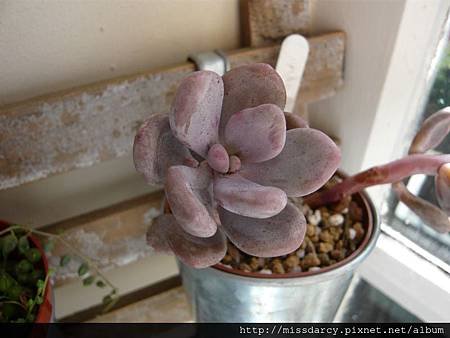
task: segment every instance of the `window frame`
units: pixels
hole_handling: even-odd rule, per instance
[[[342,139],[343,169],[351,174],[378,164],[382,164],[406,154],[408,143],[404,140],[411,140],[424,105],[433,81],[439,55],[445,45],[444,38],[449,32],[449,20],[450,0],[428,1],[424,0],[364,1],[351,0],[343,2],[312,0],[313,32],[339,28],[347,33],[345,88],[332,99],[312,105],[309,110],[312,125]],[[373,252],[357,271],[363,278],[423,321],[450,322],[450,275],[425,251],[385,224],[381,224],[382,232]],[[367,189],[379,211],[389,192],[388,186]],[[348,120],[352,121],[352,128],[348,127]]]

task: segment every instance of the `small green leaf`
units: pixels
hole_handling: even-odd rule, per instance
[[[36,296],[35,301],[37,302],[35,303],[39,305],[43,303],[43,297],[41,296]]]
[[[106,285],[102,280],[98,280],[96,284],[98,286],[96,287],[102,288],[106,287]]]
[[[23,254],[25,254],[26,251],[30,249],[29,241],[28,240],[28,236],[26,235],[21,237],[20,236],[18,243],[18,247],[19,251]]]
[[[103,297],[102,302],[104,306],[106,306],[112,303],[113,301],[113,299],[111,295],[105,295],[107,296]]]
[[[32,271],[33,267],[33,265],[28,261],[24,259],[22,259],[16,266],[16,271],[19,273],[26,273]]]
[[[36,283],[36,288],[37,286],[38,290],[43,290],[45,286],[45,282],[43,280],[39,279]]]
[[[17,244],[17,239],[13,234],[9,234],[9,235],[3,237],[2,253],[5,258],[16,248]]]
[[[71,259],[72,258],[68,255],[65,255],[61,257],[60,262],[60,266],[62,267],[67,266]]]
[[[80,277],[84,275],[89,271],[89,267],[86,263],[82,263],[79,268],[78,270],[78,274]]]
[[[28,260],[32,263],[36,263],[40,261],[42,257],[41,254],[38,249],[34,248],[31,248],[24,253],[24,254]]]
[[[83,280],[83,284],[84,286],[88,286],[91,285],[94,281],[95,280],[95,276],[89,276],[84,279]]]
[[[0,291],[1,293],[5,293],[14,283],[14,279],[5,272],[0,272]]]

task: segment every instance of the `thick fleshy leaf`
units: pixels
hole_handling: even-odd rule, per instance
[[[285,117],[286,121],[286,126],[287,130],[298,128],[309,128],[307,121],[297,114],[296,113],[284,112]]]
[[[448,215],[450,215],[450,164],[444,164],[439,168],[438,173],[435,177],[435,188],[437,200],[442,210]]]
[[[445,233],[450,231],[450,222],[447,214],[437,207],[421,198],[416,196],[409,192],[403,182],[397,182],[392,185],[400,201],[410,208],[414,213],[422,219],[422,221],[439,232]]]
[[[210,71],[199,71],[191,74],[183,80],[177,90],[170,116],[170,126],[175,136],[184,144],[189,148],[204,158],[206,158],[209,147],[218,142],[218,133],[224,90],[222,79],[218,74]]]
[[[273,158],[279,154],[284,146],[286,138],[286,122],[283,111],[277,106],[273,104],[265,104],[250,108],[237,112],[231,116],[225,128],[224,135],[224,140],[227,148],[231,154],[237,154],[239,158],[243,161],[256,163],[266,161]]]
[[[167,174],[165,189],[166,196],[172,212],[180,226],[187,232],[194,236],[203,237],[208,237],[212,236],[216,233],[217,227],[216,217],[212,197],[212,173],[208,166],[203,164],[197,168],[192,168],[184,166],[173,166],[168,169]]]
[[[271,217],[281,212],[285,207],[287,203],[287,197],[284,191],[278,188],[274,187],[263,186],[248,180],[236,174],[231,175],[219,176],[214,178],[214,196],[216,200],[224,209],[243,216],[258,218],[266,218]]]
[[[266,219],[258,219],[237,215],[219,207],[219,214],[222,224],[225,233],[233,244],[244,252],[248,254],[260,257],[274,257],[289,254],[298,248],[301,244],[304,238],[306,229],[306,221],[304,215],[292,203],[288,203],[283,211],[277,215]]]
[[[152,225],[147,236],[149,244],[156,249],[155,246],[167,250],[171,251],[184,263],[196,268],[204,268],[219,263],[226,253],[226,239],[223,233],[219,229],[213,236],[206,238],[202,238],[190,235],[184,231],[177,222],[174,216],[169,214],[160,215],[156,220],[157,222]],[[157,242],[159,239],[163,244]]]
[[[262,163],[243,163],[240,172],[242,176],[250,180],[266,186],[275,186],[285,191],[287,195],[297,197],[306,195],[315,191],[325,184],[332,176],[340,164],[340,150],[332,140],[326,135],[320,131],[310,128],[300,128],[287,131],[286,143],[281,153],[273,159]]]
[[[133,152],[134,161],[137,171],[144,175],[147,182],[152,185],[160,184],[164,182],[167,169],[173,165],[183,164],[191,166],[197,166],[198,162],[193,158],[189,150],[172,135],[169,124],[169,117],[158,114],[153,116],[144,122],[135,136]]]
[[[229,156],[225,148],[220,144],[215,144],[213,145],[212,145],[208,152],[207,159],[209,166],[216,171],[220,172],[221,173],[227,173],[229,169]]]
[[[410,154],[419,153],[423,153],[430,149],[434,148],[440,144],[450,131],[450,107],[447,107],[434,114],[427,118],[423,123],[420,129],[413,140],[409,152]]]
[[[275,104],[283,110],[286,103],[286,92],[283,81],[279,75],[270,65],[262,63],[254,63],[232,69],[223,76],[224,88],[224,95],[221,120],[220,125],[221,135],[222,135],[230,117],[235,113],[246,109],[268,103]]]
[[[172,251],[167,241],[167,231],[170,231],[173,222],[176,222],[173,216],[165,214],[161,214],[152,221],[152,223],[148,229],[146,236],[148,245],[156,251],[164,253],[171,253]]]
[[[240,170],[241,166],[241,162],[239,158],[235,155],[231,155],[229,158],[229,169],[230,173],[234,173]]]

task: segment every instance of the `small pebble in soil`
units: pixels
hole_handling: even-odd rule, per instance
[[[300,247],[290,254],[281,257],[265,258],[256,257],[245,254],[229,242],[227,253],[221,261],[224,266],[247,272],[255,272],[263,274],[275,274],[296,273],[304,271],[313,272],[320,271],[321,268],[328,267],[344,259],[357,249],[365,235],[365,225],[363,225],[363,211],[350,195],[337,203],[314,210],[302,202],[302,198],[292,198],[291,202],[302,210],[308,222],[304,241]],[[325,187],[331,186],[340,180],[333,177]]]

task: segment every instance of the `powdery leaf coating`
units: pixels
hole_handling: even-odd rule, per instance
[[[203,237],[208,237],[212,236],[216,233],[217,227],[214,215],[214,209],[212,205],[212,199],[210,190],[212,177],[210,169],[206,166],[202,165],[198,168],[192,168],[180,165],[170,167],[167,172],[166,185],[165,193],[172,212],[177,221],[185,231],[194,236]]]
[[[169,117],[158,114],[153,116],[144,122],[138,131],[134,141],[133,154],[135,166],[137,171],[143,174],[148,184],[155,185],[163,183],[165,179],[167,169],[172,165],[183,164],[194,166],[199,164],[192,156],[189,150],[176,139],[172,134],[169,124]]]
[[[332,140],[325,134],[320,131],[310,128],[300,128],[287,131],[286,143],[281,153],[273,159],[262,163],[243,163],[240,173],[242,176],[250,180],[266,186],[275,186],[285,191],[287,195],[297,197],[306,195],[315,191],[325,184],[332,176],[340,164],[340,150]]]
[[[400,201],[404,203],[407,206],[415,213],[428,225],[433,228],[437,231],[443,233],[450,231],[450,222],[448,216],[442,210],[430,203],[416,196],[409,192],[403,182],[397,182],[392,185]]]
[[[280,153],[284,146],[286,138],[286,122],[283,111],[277,106],[273,104],[264,104],[253,108],[250,108],[237,112],[230,117],[224,131],[224,139],[226,146],[232,154],[237,154],[242,161],[257,163],[272,159]]]
[[[297,114],[288,112],[284,112],[285,117],[286,121],[286,126],[287,130],[298,128],[309,128],[307,121]]]
[[[409,152],[410,154],[419,153],[423,153],[430,149],[434,148],[440,144],[450,131],[450,107],[447,107],[432,115],[424,121],[420,129],[412,142]]]
[[[233,244],[245,253],[259,257],[273,257],[285,255],[290,253],[297,249],[303,241],[306,230],[306,220],[302,213],[293,204],[288,203],[284,210],[276,216],[264,219],[258,219],[237,215],[219,207],[219,213],[224,231]]]
[[[225,148],[220,144],[215,144],[213,145],[212,145],[208,152],[207,159],[209,166],[216,171],[220,172],[221,173],[227,173],[229,169],[229,156]]]
[[[170,126],[175,136],[190,149],[205,158],[206,158],[209,147],[213,144],[218,142],[218,131],[221,115],[222,101],[224,93],[224,89],[222,79],[218,74],[210,71],[199,71],[193,73],[184,79],[178,88],[173,104],[170,116]]]
[[[147,238],[152,242],[150,243],[156,250],[161,249],[169,249],[169,252],[173,251],[182,262],[196,268],[204,268],[218,263],[224,256],[226,252],[226,238],[219,229],[213,236],[207,238],[203,238],[190,235],[184,231],[177,222],[174,216],[169,214],[165,214],[158,217],[150,228]],[[159,239],[164,243],[163,245],[156,243]],[[156,227],[152,230],[155,225]]]
[[[438,173],[435,177],[435,188],[437,200],[442,210],[448,215],[450,215],[450,164],[444,164],[439,168]]]
[[[281,212],[285,207],[287,203],[287,196],[283,190],[273,187],[263,186],[248,180],[236,174],[231,175],[219,176],[214,178],[214,196],[219,205],[231,212],[244,216],[258,218],[266,218],[271,217]]]
[[[268,103],[275,104],[283,110],[286,103],[286,93],[283,81],[279,74],[268,64],[259,63],[255,63],[234,68],[228,72],[223,76],[224,90],[224,95],[220,125],[220,135],[222,135],[230,117],[235,113],[247,108],[254,107]]]

